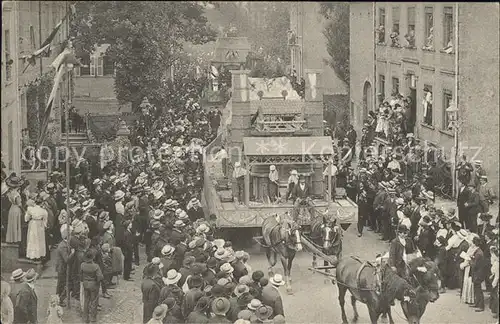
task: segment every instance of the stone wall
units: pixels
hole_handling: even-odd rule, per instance
[[[489,183],[498,193],[499,187],[499,51],[498,43],[499,37],[499,8],[498,3],[460,3],[459,12],[459,112],[462,121],[459,141],[462,146],[471,147],[465,152],[470,159],[475,152],[480,149],[475,159],[482,160],[489,179]]]

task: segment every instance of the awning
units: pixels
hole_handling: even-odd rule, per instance
[[[244,152],[245,156],[277,156],[290,155],[294,156],[321,155],[333,155],[334,152],[331,138],[326,136],[318,136],[316,137],[247,137],[243,138]]]

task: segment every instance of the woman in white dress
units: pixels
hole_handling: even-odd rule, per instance
[[[462,286],[461,302],[468,304],[474,304],[475,301],[472,278],[470,271],[470,262],[472,257],[478,248],[472,244],[472,239],[475,237],[480,237],[474,233],[470,233],[466,239],[469,243],[469,247],[466,253],[461,253],[460,257],[465,260],[460,264],[460,269],[464,269],[464,276]]]
[[[25,221],[28,222],[27,243],[26,257],[29,259],[34,259],[36,260],[46,256],[45,230],[47,226],[48,218],[48,211],[37,204],[42,202],[44,193],[41,193],[37,198],[37,203],[30,198],[27,202],[27,210],[25,216]]]

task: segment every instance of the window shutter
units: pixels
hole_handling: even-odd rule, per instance
[[[91,56],[90,59],[90,74],[91,76],[95,76],[96,74],[95,60],[95,56]]]
[[[103,76],[103,56],[98,56],[97,59],[97,76]]]

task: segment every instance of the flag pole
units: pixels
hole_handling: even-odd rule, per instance
[[[66,148],[65,164],[66,184],[66,208],[67,218],[66,223],[67,227],[66,227],[68,235],[67,236],[69,251],[71,255],[71,248],[70,241],[71,237],[70,222],[70,159],[69,134],[69,108],[71,104],[71,78],[71,72],[68,64],[66,64],[67,72],[67,102],[65,106],[65,118]],[[71,305],[70,298],[71,300],[70,285],[70,277],[71,263],[68,258],[66,273],[67,309],[71,309]],[[69,21],[68,24],[67,22],[69,34]],[[66,3],[66,8],[68,8],[68,3]]]

